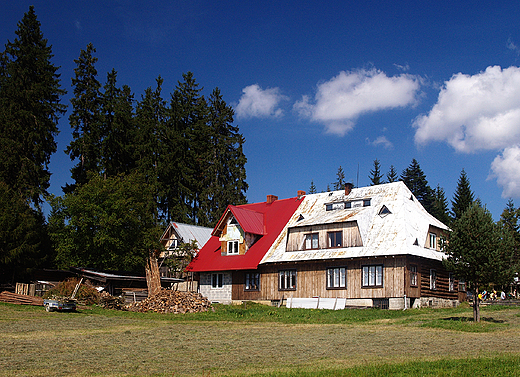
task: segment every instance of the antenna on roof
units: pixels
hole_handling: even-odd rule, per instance
[[[359,187],[359,163],[358,161],[357,174],[357,178],[356,187]]]

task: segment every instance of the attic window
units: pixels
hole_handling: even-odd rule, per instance
[[[380,215],[378,216],[385,217],[387,215],[391,214],[391,211],[384,205],[383,205],[380,210],[378,214]]]
[[[235,217],[232,217],[230,221],[230,224],[234,225],[238,225],[238,222]]]

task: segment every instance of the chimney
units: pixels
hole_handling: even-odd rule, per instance
[[[298,190],[297,193],[297,194],[298,199],[302,199],[300,198],[306,195],[306,192],[302,190]]]
[[[271,204],[272,203],[278,199],[278,197],[274,195],[267,195],[267,204]]]
[[[351,192],[354,186],[353,184],[348,182],[349,183],[345,183],[345,195],[348,196]]]

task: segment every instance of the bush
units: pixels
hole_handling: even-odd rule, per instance
[[[70,297],[73,293],[76,286],[79,282],[79,278],[70,278],[66,280],[61,282],[56,286],[48,291],[44,294],[44,298],[50,298],[54,296],[65,297]],[[98,291],[92,286],[88,280],[81,284],[74,298],[83,302],[88,305],[99,303],[100,295]]]

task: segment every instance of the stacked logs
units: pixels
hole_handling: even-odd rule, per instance
[[[133,303],[126,308],[129,310],[139,312],[147,312],[149,311],[161,313],[172,313],[176,314],[181,313],[191,313],[208,311],[211,307],[211,303],[199,293],[187,292],[168,290],[162,290],[158,293],[140,302]]]
[[[42,297],[25,295],[13,293],[6,291],[0,292],[0,302],[10,303],[15,304],[26,305],[43,306],[43,301]]]
[[[103,308],[107,309],[124,310],[125,303],[123,298],[121,297],[116,297],[112,296],[105,292],[101,292],[100,304]]]

